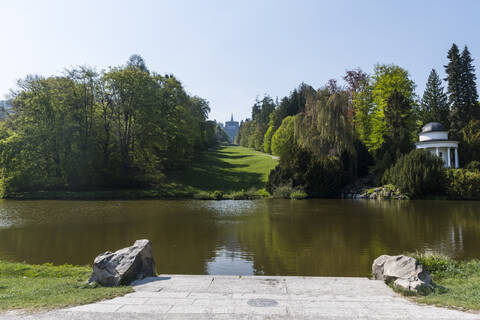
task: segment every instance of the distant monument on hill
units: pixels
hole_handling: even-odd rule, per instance
[[[233,113],[231,116],[231,120],[230,121],[226,121],[225,124],[224,129],[230,138],[230,142],[233,143],[236,136],[239,130],[239,123],[238,121],[234,121],[233,117]]]

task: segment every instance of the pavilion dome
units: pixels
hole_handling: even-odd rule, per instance
[[[445,126],[438,122],[430,122],[423,126],[421,132],[423,133],[443,131],[444,132],[448,130],[445,127]]]

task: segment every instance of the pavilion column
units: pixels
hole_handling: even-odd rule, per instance
[[[447,148],[447,167],[450,168],[451,166],[451,157],[450,152],[451,154],[451,148],[449,148],[451,147]]]
[[[458,147],[456,147],[455,150],[455,168],[459,168],[459,164],[458,151]]]
[[[440,148],[436,147],[436,155],[438,158],[439,154],[439,149]]]

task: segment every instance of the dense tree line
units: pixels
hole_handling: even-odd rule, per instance
[[[312,196],[335,196],[342,186],[368,174],[377,183],[382,183],[385,171],[395,165],[397,161],[412,150],[421,127],[428,122],[440,122],[449,128],[451,138],[460,140],[460,160],[463,165],[475,160],[480,160],[480,107],[476,85],[476,78],[471,56],[466,46],[461,54],[454,43],[448,54],[449,63],[445,66],[447,87],[446,93],[437,71],[432,68],[422,99],[415,94],[416,87],[407,70],[393,64],[376,64],[371,76],[359,69],[347,71],[344,77],[347,86],[339,86],[335,80],[330,80],[324,87],[317,90],[303,83],[277,104],[268,96],[256,102],[252,109],[252,118],[242,122],[237,140],[240,145],[280,156],[279,166],[271,173],[267,188],[271,192],[286,185],[295,188],[302,188]]]
[[[4,195],[10,192],[37,190],[70,190],[156,186],[162,182],[167,171],[188,166],[197,153],[216,144],[225,135],[215,122],[207,120],[209,105],[205,99],[187,94],[180,81],[172,75],[161,75],[148,70],[141,56],[133,55],[126,65],[99,72],[92,68],[84,67],[66,70],[64,75],[50,77],[30,76],[18,82],[18,88],[12,92],[12,114],[0,124],[0,145],[1,187]]]

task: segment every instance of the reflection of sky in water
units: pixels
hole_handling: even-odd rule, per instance
[[[217,212],[228,215],[240,215],[253,210],[258,206],[258,202],[250,200],[235,200],[213,201],[203,201],[199,200],[193,204],[198,205],[208,210]]]
[[[0,209],[0,229],[12,227],[22,225],[23,222],[20,216],[17,212],[16,210],[1,208]]]
[[[253,275],[253,262],[246,260],[243,254],[239,252],[231,251],[224,248],[216,251],[216,257],[207,263],[207,273],[215,275]]]

